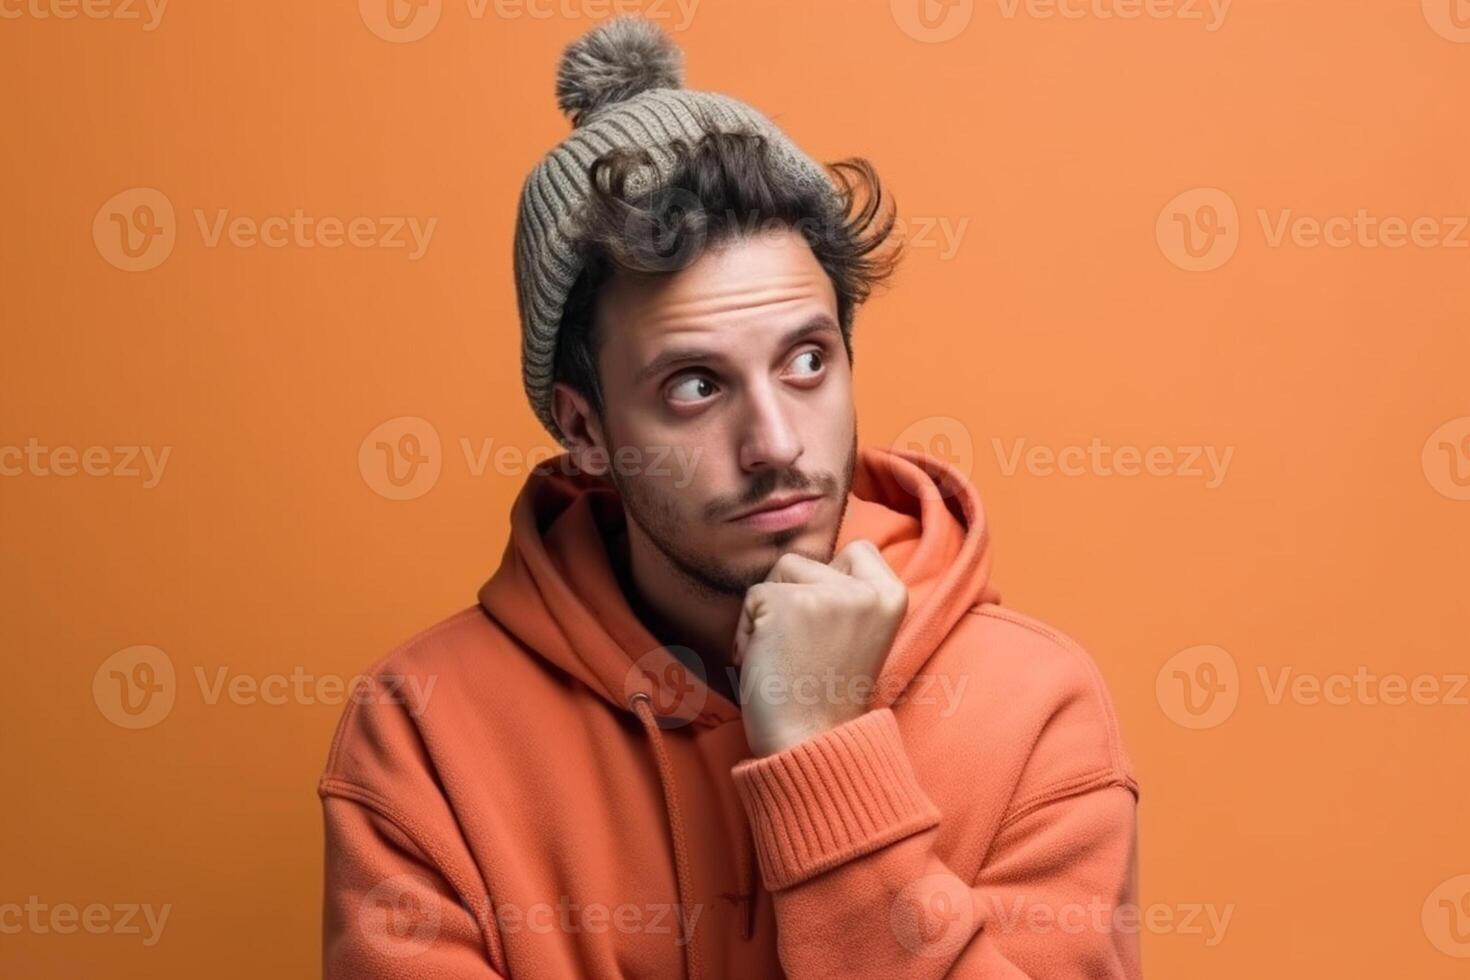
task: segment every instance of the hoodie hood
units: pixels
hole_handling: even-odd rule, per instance
[[[574,472],[565,453],[533,471],[512,507],[510,536],[500,567],[478,593],[484,610],[527,648],[624,710],[632,710],[635,696],[646,696],[668,720],[701,728],[717,726],[739,718],[739,708],[689,675],[640,622],[624,596],[605,544],[626,525],[618,493],[605,478]],[[945,461],[917,452],[865,446],[859,450],[837,549],[860,537],[871,540],[909,589],[909,606],[877,683],[871,708],[887,707],[899,696],[959,620],[972,606],[1000,599],[989,583],[989,537],[979,496],[964,474]],[[688,684],[702,688],[691,695]]]

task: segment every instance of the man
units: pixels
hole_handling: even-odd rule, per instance
[[[646,19],[615,18],[571,45],[561,61],[557,95],[575,130],[525,181],[515,251],[525,386],[536,413],[567,450],[529,477],[513,508],[509,546],[476,604],[406,642],[373,670],[375,688],[345,711],[320,786],[326,821],[325,973],[330,977],[1138,977],[1134,866],[1136,784],[1099,671],[1066,636],[997,604],[981,502],[961,472],[925,454],[858,447],[850,335],[855,311],[896,260],[875,174],[863,160],[819,168],[758,112],[728,97],[683,89],[678,50]]]

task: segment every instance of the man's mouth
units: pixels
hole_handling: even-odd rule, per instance
[[[773,497],[731,518],[730,522],[765,531],[780,530],[806,523],[817,510],[823,498],[820,493],[804,492]]]

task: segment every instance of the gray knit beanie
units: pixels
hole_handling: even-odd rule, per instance
[[[575,245],[577,220],[590,191],[590,166],[597,157],[613,148],[634,147],[649,150],[657,165],[655,174],[642,167],[630,178],[625,190],[631,197],[668,178],[676,158],[668,145],[677,138],[693,143],[710,130],[752,132],[766,136],[774,166],[800,185],[809,185],[836,209],[839,193],[825,169],[801,151],[775,124],[753,107],[723,94],[683,89],[682,52],[654,22],[635,14],[611,18],[566,47],[557,72],[556,94],[559,108],[570,117],[574,131],[539,161],[523,183],[515,234],[514,269],[522,336],[522,368],[524,389],[539,420],[563,446],[569,445],[554,423],[551,407],[557,336],[565,302],[583,266]]]

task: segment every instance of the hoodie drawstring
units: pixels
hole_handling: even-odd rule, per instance
[[[740,876],[740,885],[746,912],[742,937],[747,940],[754,936],[756,900],[754,877],[754,867],[756,863],[755,845],[752,834],[747,827],[747,841],[749,845],[743,852]]]
[[[742,908],[741,925],[741,938],[748,941],[752,936],[754,931],[755,896],[753,886],[754,842],[749,829],[746,825],[743,832],[745,840],[740,852],[737,882],[739,891],[734,894],[726,893],[724,897],[740,903]]]
[[[649,695],[638,691],[630,699],[630,706],[640,719],[651,741],[660,777],[674,852],[681,927],[688,923],[689,908],[688,902],[693,890],[690,875],[687,848],[681,810],[678,801],[672,765],[662,738],[661,731],[653,712]],[[685,939],[685,964],[689,980],[701,980],[695,940],[697,929],[691,928]]]

